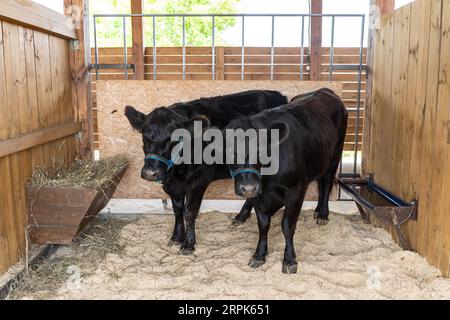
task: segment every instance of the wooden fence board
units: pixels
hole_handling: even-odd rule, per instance
[[[30,28],[36,28],[60,37],[63,37],[67,39],[76,39],[75,29],[67,18],[53,10],[48,8],[33,1],[24,1],[2,0],[2,4],[0,7],[0,19],[10,21],[16,25],[23,25]]]
[[[54,31],[47,32],[37,31],[12,22],[0,19],[0,111],[1,115],[0,124],[0,200],[0,274],[24,257],[25,245],[26,205],[25,185],[27,178],[34,167],[50,163],[56,155],[69,163],[74,157],[74,141],[73,133],[80,130],[80,124],[73,124],[73,109],[71,101],[71,80],[68,60],[69,42],[53,35]],[[62,123],[69,123],[64,127],[52,128]],[[62,131],[68,133],[61,136]]]
[[[432,1],[431,12],[431,22],[428,63],[427,96],[425,107],[424,134],[424,145],[422,153],[424,158],[421,163],[421,181],[423,188],[419,198],[422,205],[420,211],[426,213],[426,223],[418,225],[419,229],[417,234],[418,238],[418,248],[419,252],[427,257],[432,254],[429,250],[429,242],[434,225],[433,221],[436,217],[435,203],[433,203],[434,191],[435,179],[433,167],[435,163],[435,140],[437,117],[437,104],[439,63],[441,28],[441,1]]]
[[[443,8],[440,4],[436,6],[436,12],[442,13],[439,17],[436,32],[439,39],[439,46],[436,47],[437,54],[433,62],[439,66],[435,73],[436,83],[436,91],[432,91],[435,95],[435,111],[436,117],[434,138],[432,142],[434,146],[432,166],[428,167],[431,169],[433,191],[431,200],[433,204],[430,214],[428,227],[427,240],[427,260],[434,265],[439,265],[440,245],[443,240],[440,235],[443,227],[443,213],[449,214],[448,208],[444,207],[444,197],[448,197],[448,192],[444,189],[445,183],[445,171],[446,153],[448,149],[448,125],[450,104],[447,81],[447,77],[450,73],[447,46],[442,46],[444,39],[449,36],[444,36],[443,32],[450,32],[449,24],[444,27],[442,17]],[[449,15],[445,14],[446,18]]]
[[[450,189],[450,101],[450,80],[448,76],[450,73],[450,55],[448,54],[450,51],[450,0],[443,0],[443,7],[442,33],[441,52],[441,66],[439,96],[439,108],[447,109],[449,113],[447,116],[447,139],[445,169],[444,186],[442,192],[443,192],[442,221],[442,228],[440,232],[439,247],[440,258],[439,259],[439,266],[443,274],[450,275],[450,214],[449,210],[450,206],[450,200],[447,193],[444,192]]]
[[[440,268],[444,275],[449,275],[450,245],[450,201],[448,195],[450,187],[450,137],[449,133],[450,107],[450,86],[448,82],[450,41],[450,0],[418,0],[397,10],[395,14],[386,17],[381,29],[375,34],[374,66],[372,83],[371,106],[370,118],[369,159],[367,159],[367,168],[376,175],[374,180],[406,200],[417,198],[419,202],[418,218],[417,222],[410,222],[403,228],[413,249],[425,256],[430,263]],[[388,36],[394,30],[393,36]]]

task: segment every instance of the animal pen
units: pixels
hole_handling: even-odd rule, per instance
[[[365,15],[322,14],[322,0],[313,1],[311,14],[265,15],[271,23],[271,47],[246,47],[245,42],[245,26],[248,15],[240,14],[233,15],[242,25],[242,47],[215,46],[214,21],[222,15],[204,15],[212,21],[211,47],[189,47],[185,41],[185,22],[190,14],[172,15],[143,14],[141,0],[131,0],[131,14],[99,14],[89,18],[87,0],[64,0],[67,17],[32,2],[23,4],[12,0],[3,0],[0,11],[0,275],[26,257],[27,243],[27,206],[25,188],[27,179],[34,168],[48,164],[56,157],[61,157],[69,163],[77,157],[91,159],[97,149],[101,156],[114,152],[110,137],[127,136],[119,125],[116,133],[109,133],[122,115],[123,102],[126,96],[150,110],[166,100],[158,96],[164,90],[178,90],[187,96],[221,94],[248,88],[269,88],[291,93],[328,86],[338,91],[350,113],[344,150],[354,152],[350,167],[341,166],[338,177],[352,181],[369,176],[392,195],[407,201],[416,201],[415,216],[409,216],[396,228],[394,224],[383,224],[395,240],[405,240],[411,250],[416,251],[446,276],[450,275],[450,148],[450,85],[448,81],[450,62],[450,0],[417,0],[397,10],[393,8],[394,1],[372,0],[381,10],[379,25],[369,30],[369,39],[364,39]],[[143,24],[148,23],[154,34],[156,22],[169,16],[175,16],[182,20],[183,47],[159,47],[153,35],[153,47],[144,47]],[[303,26],[298,32],[302,45],[298,47],[276,47],[274,34],[277,18],[284,16],[297,17]],[[123,22],[124,47],[102,47],[97,36],[96,24],[98,19],[120,18]],[[334,47],[335,20],[355,17],[355,27],[361,30],[360,46],[353,48]],[[125,194],[140,178],[125,174],[123,190],[119,184],[118,194],[124,198],[142,197],[150,194]],[[322,47],[322,24],[325,18],[331,20],[331,47]],[[222,186],[210,198],[221,198],[230,187]],[[81,19],[74,21],[75,7],[83,8]],[[132,33],[132,47],[126,47],[126,33]],[[90,47],[89,28],[93,28],[94,46]],[[310,42],[306,43],[307,24],[311,27]],[[126,20],[133,22],[131,30],[126,29]],[[133,145],[132,153],[139,152],[140,145]],[[161,99],[143,102],[143,97]],[[162,194],[150,193],[154,198],[162,198]],[[369,219],[377,225],[377,216]]]

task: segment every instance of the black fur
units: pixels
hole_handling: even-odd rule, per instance
[[[241,194],[241,186],[254,185],[260,193],[255,193],[250,200],[257,214],[259,231],[259,242],[255,253],[250,263],[251,267],[258,267],[264,263],[267,252],[267,235],[272,215],[284,206],[285,210],[282,222],[282,227],[286,243],[283,265],[283,272],[290,273],[296,272],[296,259],[293,240],[296,225],[308,185],[313,181],[317,180],[319,184],[319,200],[316,210],[315,216],[319,224],[325,224],[328,220],[328,200],[333,184],[333,180],[341,158],[344,144],[347,124],[347,111],[341,100],[330,89],[323,89],[294,98],[290,104],[273,109],[264,111],[254,116],[240,118],[229,124],[227,128],[235,129],[240,128],[246,130],[250,128],[261,129],[279,128],[284,127],[283,134],[288,136],[279,145],[280,157],[280,166],[277,175],[259,177],[253,173],[244,173],[235,177],[235,190],[237,194]],[[230,169],[235,170],[243,166],[231,165]],[[261,165],[254,165],[253,168],[260,170]]]
[[[252,90],[228,95],[200,99],[183,103],[177,103],[168,107],[158,107],[146,116],[129,105],[125,110],[125,114],[133,128],[142,133],[144,154],[156,154],[169,159],[173,145],[170,141],[173,130],[180,128],[189,128],[199,116],[204,116],[209,120],[209,124],[222,130],[232,120],[244,115],[252,115],[266,109],[276,107],[287,103],[286,97],[275,91]],[[171,197],[173,209],[175,214],[175,224],[170,243],[182,243],[181,252],[186,254],[194,251],[195,241],[195,221],[205,192],[208,186],[213,180],[230,178],[229,170],[226,165],[177,165],[168,171],[164,164],[156,160],[145,160],[142,172],[143,178],[146,172],[156,173],[155,179],[162,181],[164,191]],[[247,201],[236,219],[245,221],[252,208]]]

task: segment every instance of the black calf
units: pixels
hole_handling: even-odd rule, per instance
[[[189,165],[183,164],[173,166],[171,162],[171,152],[174,145],[171,141],[171,134],[176,128],[190,128],[195,120],[207,121],[210,125],[223,129],[230,121],[243,115],[255,114],[263,110],[279,106],[287,103],[287,98],[275,91],[252,90],[244,92],[222,96],[200,99],[184,103],[177,103],[171,106],[157,108],[150,113],[146,115],[129,106],[125,108],[125,113],[133,128],[142,134],[145,158],[141,176],[148,181],[161,181],[164,191],[170,196],[175,216],[175,225],[169,244],[181,244],[181,252],[186,255],[194,250],[195,242],[195,221],[205,192],[208,186],[213,180],[231,178],[226,165]],[[253,206],[247,201],[235,221],[242,222],[246,220]]]
[[[296,256],[293,241],[296,226],[308,185],[316,179],[319,184],[319,202],[314,214],[318,224],[327,224],[329,211],[328,205],[329,195],[332,188],[334,176],[339,164],[344,145],[347,122],[347,111],[341,100],[330,89],[323,89],[299,96],[293,99],[290,104],[262,112],[256,115],[235,120],[226,128],[237,129],[279,129],[281,133],[279,152],[280,167],[277,175],[267,176],[259,176],[261,165],[230,165],[230,170],[238,173],[235,177],[235,192],[246,197],[254,207],[258,218],[259,239],[256,251],[249,265],[255,268],[264,264],[267,253],[267,236],[270,225],[271,218],[278,210],[284,206],[285,210],[282,222],[282,228],[285,239],[285,249],[282,272],[287,273],[295,273],[297,269]],[[243,192],[242,186],[253,186],[254,192]]]

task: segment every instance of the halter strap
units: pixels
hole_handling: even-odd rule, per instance
[[[167,171],[169,171],[176,163],[176,162],[180,156],[179,157],[179,153],[177,153],[176,157],[173,161],[173,159],[168,159],[162,156],[160,156],[156,154],[149,154],[145,155],[144,160],[155,160],[159,161],[163,163],[167,166]],[[181,139],[181,148],[183,145],[183,143]]]
[[[247,173],[253,173],[257,175],[259,177],[261,177],[261,175],[259,171],[253,168],[239,168],[241,169],[234,170],[230,170],[230,174],[233,179],[238,175],[240,174]]]
[[[167,159],[161,156],[154,154],[149,154],[145,156],[144,160],[155,160],[159,161],[163,163],[167,166],[167,171],[171,169],[174,165],[174,161],[171,160],[173,159]]]

